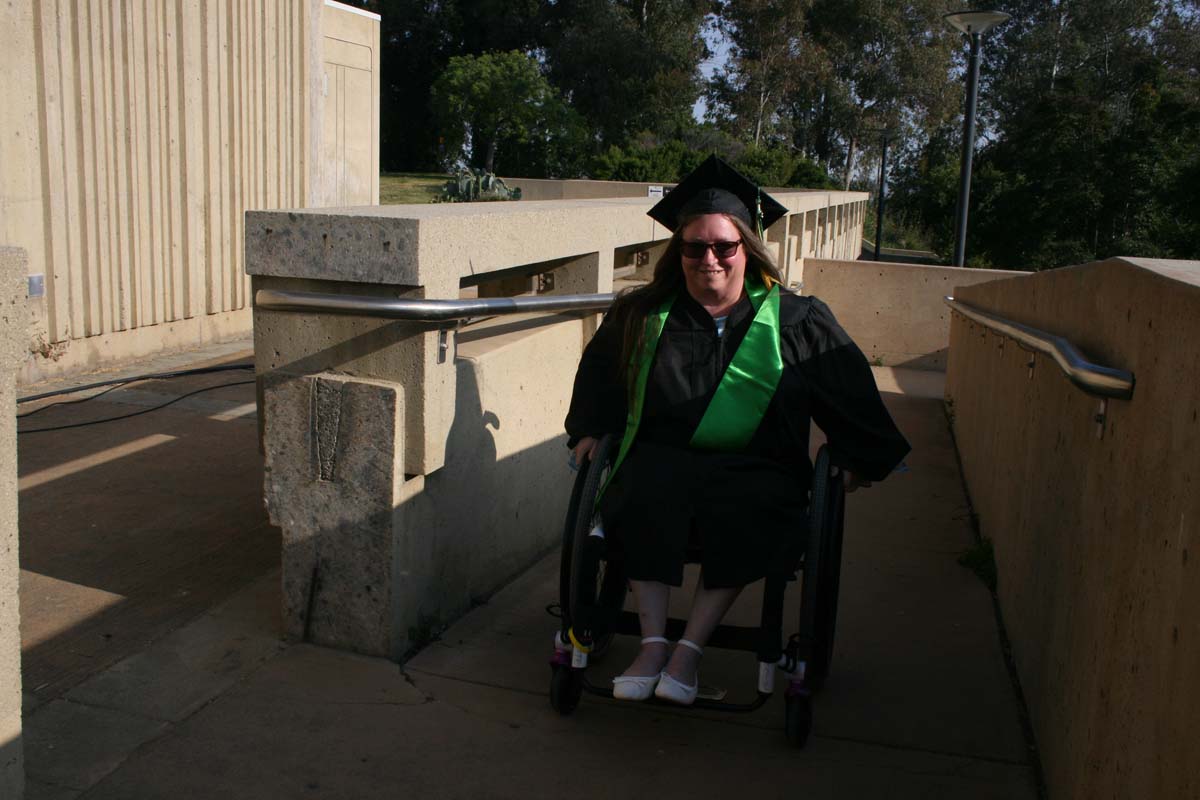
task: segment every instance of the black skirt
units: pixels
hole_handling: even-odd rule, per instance
[[[805,545],[806,491],[798,476],[771,459],[743,454],[705,452],[640,441],[631,450],[600,501],[600,515],[613,556],[622,560],[627,578],[681,586],[685,561],[696,560],[702,565],[702,581],[707,588],[740,587],[760,579],[773,570],[793,570]]]

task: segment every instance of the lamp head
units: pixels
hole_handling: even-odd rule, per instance
[[[944,19],[953,27],[963,33],[968,35],[985,33],[992,28],[1010,19],[1010,15],[1006,13],[987,10],[964,10],[945,14]]]

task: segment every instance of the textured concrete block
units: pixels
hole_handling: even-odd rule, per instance
[[[440,327],[424,323],[345,316],[271,312],[256,308],[254,330],[256,371],[260,376],[267,373],[299,376],[327,372],[338,372],[404,386],[405,468],[411,474],[425,474],[440,468],[444,460],[445,441],[453,410],[454,373],[452,359],[440,352]],[[370,284],[349,284],[269,278],[254,278],[254,288],[341,293],[421,299],[426,296],[423,289],[406,290]]]
[[[418,267],[418,220],[391,216],[310,211],[283,212],[250,211],[246,216],[246,263],[249,274],[414,286],[421,285]]]
[[[28,314],[25,301],[25,286],[28,264],[25,251],[3,246],[0,250],[0,796],[18,798],[22,795],[24,779],[22,750],[20,646],[18,594],[18,545],[15,371],[22,357],[27,339]]]
[[[375,655],[396,657],[404,639],[393,627],[394,571],[392,513],[403,476],[403,395],[399,386],[350,379],[345,376],[323,374],[301,378],[268,375],[264,391],[266,410],[266,498],[272,521],[283,529],[283,623],[286,636]]]

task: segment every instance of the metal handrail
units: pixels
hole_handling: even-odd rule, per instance
[[[981,310],[957,300],[952,296],[945,296],[944,301],[952,309],[967,318],[1008,337],[1031,349],[1051,356],[1072,383],[1087,393],[1095,396],[1129,399],[1133,396],[1135,378],[1132,372],[1096,364],[1088,360],[1076,346],[1067,339]]]
[[[499,298],[448,300],[410,299],[259,289],[255,295],[255,307],[272,311],[311,312],[375,317],[390,319],[432,322],[535,312],[596,311],[607,309],[615,298],[613,294],[542,295]]]

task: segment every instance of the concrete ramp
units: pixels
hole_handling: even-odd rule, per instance
[[[798,752],[784,739],[782,696],[750,715],[695,712],[586,697],[572,717],[559,717],[548,703],[549,657],[555,622],[545,610],[557,597],[557,554],[550,555],[455,624],[400,669],[390,662],[304,645],[288,647],[190,715],[167,723],[161,733],[130,752],[82,795],[89,799],[177,796],[194,798],[397,797],[463,798],[616,797],[1001,798],[1035,798],[1036,784],[988,590],[956,560],[973,542],[967,506],[940,400],[895,391],[885,394],[890,409],[914,445],[907,472],[849,498],[839,629],[831,676],[816,703],[814,732],[806,749]],[[701,678],[743,698],[753,693],[756,666],[751,654],[714,651],[706,655]],[[633,641],[619,639],[607,659],[593,670],[596,681],[621,670],[633,654]],[[227,660],[247,638],[244,619],[222,646],[206,631],[210,648],[228,647]],[[754,618],[758,600],[748,591],[732,613]]]

